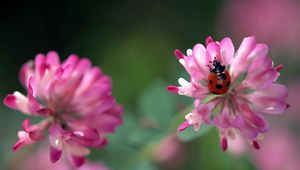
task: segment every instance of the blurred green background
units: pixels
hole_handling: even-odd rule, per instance
[[[11,0],[0,5],[0,96],[2,100],[7,94],[16,90],[23,91],[18,79],[18,73],[22,64],[34,58],[37,53],[46,53],[51,50],[57,51],[64,60],[70,53],[75,53],[82,57],[87,57],[91,59],[94,65],[100,66],[105,74],[110,75],[113,80],[113,93],[119,103],[123,104],[126,110],[125,117],[125,124],[111,138],[111,144],[106,149],[92,152],[91,159],[100,159],[109,167],[113,169],[200,169],[208,170],[213,169],[235,169],[240,170],[265,169],[256,163],[253,155],[258,154],[250,151],[238,156],[229,152],[222,152],[219,146],[219,136],[214,128],[195,140],[179,144],[177,148],[183,148],[172,157],[180,156],[173,162],[155,160],[155,154],[142,160],[136,160],[141,164],[133,165],[140,150],[148,142],[153,140],[157,145],[168,132],[161,129],[169,127],[169,118],[193,102],[183,97],[170,94],[163,89],[170,84],[177,84],[178,77],[184,74],[184,70],[173,55],[173,50],[177,48],[184,51],[199,42],[203,43],[208,35],[211,35],[217,40],[229,35],[234,39],[237,48],[243,37],[232,30],[236,17],[244,17],[234,13],[223,19],[228,12],[228,6],[236,1],[215,0],[205,1],[160,0],[144,1],[131,0],[123,1],[119,0],[109,1],[73,1],[69,0],[59,1],[39,1],[33,2],[17,0]],[[0,110],[0,163],[4,168],[16,155],[10,149],[11,145],[17,140],[17,131],[25,116],[17,112],[8,110],[1,103]],[[270,54],[275,63],[282,63],[286,66],[279,81],[297,89],[299,80],[299,54],[296,49],[291,53],[285,53],[290,49],[278,50],[278,44],[274,44],[263,37],[256,37],[261,42],[270,42]],[[288,132],[292,133],[299,147],[298,123],[295,118],[300,119],[295,109],[284,115],[275,116],[274,126],[284,127]],[[149,117],[158,121],[159,128],[150,127],[149,134],[137,131],[137,129],[148,129],[146,125]],[[244,31],[246,35],[255,35],[257,30],[249,32]],[[267,34],[285,34],[285,32],[271,32]],[[119,142],[123,140],[126,147],[117,147],[123,143]],[[299,37],[299,30],[294,33],[294,37]],[[125,159],[123,157],[131,157],[134,161]],[[272,23],[270,29],[277,26]],[[227,22],[228,17],[233,22]],[[158,147],[148,147],[154,150]],[[168,121],[159,121],[166,118]],[[149,101],[149,97],[154,99]]]

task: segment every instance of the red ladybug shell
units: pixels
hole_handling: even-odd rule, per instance
[[[231,83],[231,79],[228,71],[227,70],[223,73],[223,79],[222,79],[219,77],[221,76],[214,72],[211,72],[208,77],[208,87],[209,91],[215,94],[223,94],[227,92],[229,88]]]

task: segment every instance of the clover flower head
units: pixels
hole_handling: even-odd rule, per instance
[[[33,116],[40,116],[44,118],[41,122],[32,125],[29,118],[22,123],[22,130],[18,132],[19,141],[13,146],[13,150],[18,150],[24,146],[35,142],[44,138],[47,131],[48,133],[51,146],[50,153],[51,161],[55,162],[60,159],[63,151],[67,154],[74,166],[79,167],[85,162],[85,156],[90,153],[89,148],[101,148],[107,143],[106,134],[114,132],[116,127],[122,123],[122,117],[123,110],[122,106],[118,105],[112,95],[111,78],[103,74],[99,67],[92,66],[90,60],[85,58],[81,59],[75,54],[70,55],[64,62],[61,62],[57,53],[51,50],[47,55],[39,54],[36,56],[34,61],[29,61],[22,66],[19,77],[21,82],[27,90],[26,96],[17,91],[12,94],[7,95],[4,100],[4,104],[9,107],[20,111],[25,114]]]
[[[168,91],[176,93],[194,98],[194,109],[185,117],[186,121],[177,130],[182,131],[192,125],[197,132],[203,123],[216,126],[218,128],[220,136],[220,144],[222,149],[226,150],[228,146],[228,138],[234,140],[237,133],[240,133],[256,149],[260,148],[258,140],[262,139],[263,134],[269,130],[269,125],[263,116],[265,113],[273,115],[283,113],[289,105],[285,102],[288,92],[286,86],[275,83],[279,76],[282,65],[274,66],[273,61],[267,56],[268,48],[265,44],[260,44],[256,43],[255,37],[251,36],[244,39],[236,52],[230,38],[224,38],[219,42],[213,40],[211,36],[206,39],[206,47],[201,44],[196,44],[192,49],[187,49],[187,55],[184,55],[180,50],[175,50],[175,54],[188,73],[190,77],[189,81],[179,77],[179,81],[180,86],[168,86]]]

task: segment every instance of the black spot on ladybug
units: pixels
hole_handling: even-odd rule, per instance
[[[222,80],[226,80],[227,78],[226,74],[221,74],[220,77]]]
[[[215,88],[216,87],[218,89],[222,89],[224,87],[220,84],[216,84]]]
[[[212,84],[213,83],[211,79],[209,82],[209,84]]]
[[[230,84],[230,81],[228,81],[226,85],[228,88]]]

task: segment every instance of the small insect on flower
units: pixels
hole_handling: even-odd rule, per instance
[[[34,62],[30,61],[22,66],[20,73],[20,82],[24,85],[28,92],[26,96],[17,91],[12,94],[7,95],[4,100],[4,104],[9,107],[20,111],[27,115],[40,116],[44,118],[41,122],[33,125],[30,124],[30,119],[26,119],[22,124],[22,130],[18,132],[19,141],[13,146],[13,150],[17,150],[26,145],[34,143],[45,136],[46,131],[48,131],[50,144],[51,144],[50,153],[51,162],[55,162],[59,160],[63,151],[67,154],[72,164],[77,167],[81,166],[85,161],[85,156],[90,153],[89,148],[101,148],[107,143],[106,134],[114,132],[116,127],[122,123],[122,116],[123,110],[122,106],[118,105],[112,95],[111,78],[103,74],[99,67],[92,67],[91,63],[87,58],[81,59],[75,54],[70,55],[67,60],[61,63],[58,54],[51,50],[47,55],[39,54],[35,58]]]
[[[208,77],[208,88],[211,93],[218,94],[223,94],[227,92],[229,88],[231,79],[229,73],[226,69],[226,66],[222,65],[220,61],[219,61],[215,58],[211,63],[213,63],[213,69],[210,65],[206,65],[210,68],[210,73]]]
[[[192,49],[187,49],[187,55],[184,55],[180,50],[175,50],[175,54],[181,64],[184,66],[190,77],[190,82],[180,77],[178,81],[181,86],[170,86],[166,89],[171,92],[176,93],[194,98],[194,109],[185,116],[186,121],[179,126],[178,131],[184,131],[188,126],[193,126],[194,130],[198,131],[203,123],[216,126],[218,128],[220,136],[220,144],[222,149],[226,150],[228,146],[228,139],[234,140],[236,135],[241,135],[256,149],[260,148],[258,141],[262,139],[262,134],[268,131],[269,127],[268,123],[263,116],[264,113],[271,114],[280,114],[284,112],[289,105],[285,102],[288,92],[286,86],[275,83],[279,76],[282,65],[274,67],[273,62],[267,55],[268,47],[264,44],[257,44],[253,36],[244,39],[241,44],[238,50],[235,52],[233,44],[230,38],[224,38],[219,42],[213,40],[210,36],[206,40],[206,47],[201,44],[196,44]]]

